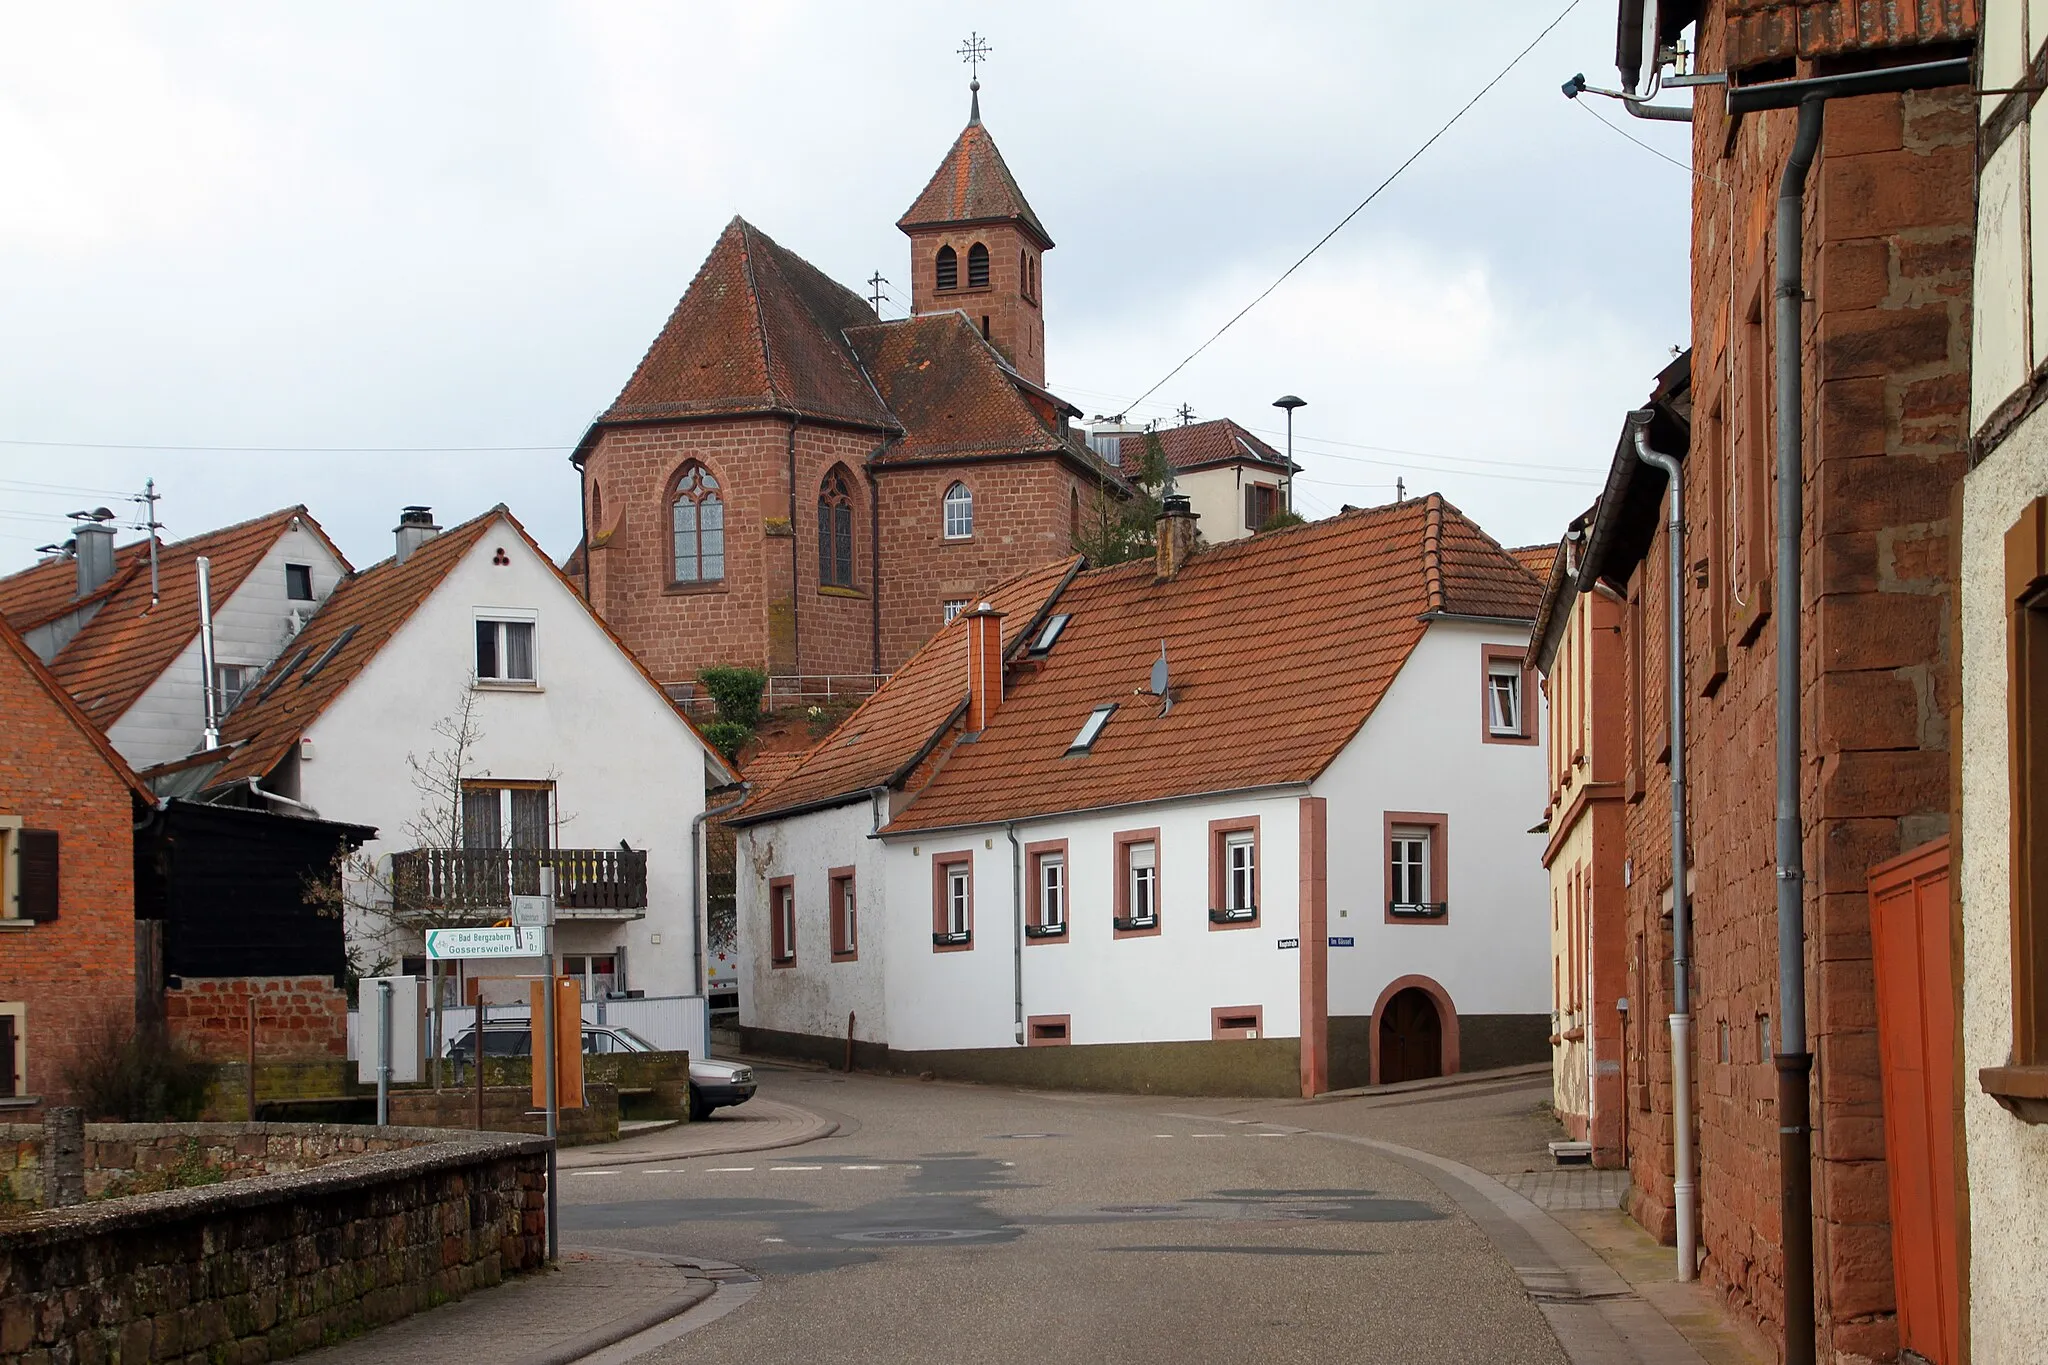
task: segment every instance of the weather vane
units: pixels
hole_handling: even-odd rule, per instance
[[[970,64],[973,79],[978,89],[978,65],[980,61],[987,60],[990,50],[985,39],[976,33],[971,31],[969,39],[964,42],[958,51],[963,61]]]

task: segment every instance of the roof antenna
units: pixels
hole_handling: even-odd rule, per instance
[[[987,60],[991,50],[985,40],[976,32],[971,31],[970,36],[957,51],[963,61],[971,65],[971,102],[970,125],[979,125],[981,121],[978,99],[979,84],[978,77],[978,66],[980,61]]]
[[[1161,707],[1157,718],[1162,718],[1171,712],[1173,701],[1169,688],[1169,669],[1166,642],[1162,639],[1160,656],[1152,666],[1148,689],[1150,693],[1161,698]]]

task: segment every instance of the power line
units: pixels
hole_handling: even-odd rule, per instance
[[[92,496],[130,498],[132,494],[115,490],[64,485],[46,484],[15,480],[0,479],[0,490],[24,496]]]
[[[1693,166],[1666,153],[1634,136],[1624,128],[1606,118],[1584,100],[1574,98],[1573,103],[1621,137],[1662,160],[1711,184],[1722,185],[1718,178],[1701,174]]]
[[[234,446],[222,445],[169,445],[50,441],[0,438],[0,445],[23,446],[45,448],[169,452],[225,453],[320,453],[384,454],[556,452],[574,449],[571,445],[443,446],[428,447],[364,446],[320,447],[273,445]]]
[[[1491,79],[1387,176],[1356,206],[1265,289],[1157,382],[1131,401],[1134,406],[1162,387],[1272,293],[1372,202],[1457,123],[1577,7],[1581,0],[1570,0],[1563,9]]]

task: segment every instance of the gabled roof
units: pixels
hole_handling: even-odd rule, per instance
[[[962,617],[944,627],[826,738],[806,753],[795,768],[757,790],[731,823],[744,825],[763,818],[842,803],[875,788],[902,782],[933,750],[964,710],[967,690],[967,623]],[[1013,579],[980,596],[1005,614],[1003,633],[1006,648],[1014,646],[1081,565],[1078,557],[1056,562]]]
[[[1564,628],[1580,589],[1576,580],[1575,550],[1569,552],[1567,547],[1581,547],[1585,541],[1585,528],[1598,516],[1598,500],[1593,505],[1570,521],[1562,538],[1555,546],[1533,546],[1511,551],[1519,559],[1526,554],[1534,561],[1536,551],[1541,551],[1542,569],[1536,571],[1544,586],[1527,653],[1527,662],[1547,676],[1562,638]]]
[[[1548,580],[1552,566],[1560,548],[1554,543],[1540,543],[1531,545],[1507,548],[1509,553],[1541,582]]]
[[[1015,222],[1033,236],[1044,250],[1055,245],[1023,195],[987,129],[976,117],[963,129],[932,178],[896,225],[907,232],[917,228],[996,221]]]
[[[209,557],[213,603],[217,609],[234,594],[296,518],[323,540],[345,568],[347,563],[302,504],[158,548],[158,600],[153,608],[146,541],[117,549],[114,578],[91,599],[103,603],[93,617],[50,661],[50,670],[100,728],[110,728],[198,635],[197,558]],[[19,589],[18,601],[42,600],[43,621],[69,612],[76,603],[47,606],[50,576],[58,570],[75,580],[75,565],[65,560],[59,565],[44,564],[0,583],[0,601],[7,598],[7,585],[34,575],[36,581]],[[22,630],[41,623],[24,610]]]
[[[21,637],[4,619],[0,619],[0,647],[11,651],[31,678],[50,698],[53,703],[105,761],[114,773],[133,794],[148,803],[155,804],[156,796],[139,778],[127,762],[111,745],[102,729],[92,721],[69,693]],[[24,723],[26,718],[9,716],[9,726]]]
[[[1125,435],[1118,441],[1122,470],[1129,477],[1140,471],[1148,437],[1157,437],[1168,466],[1176,472],[1247,462],[1268,466],[1283,474],[1289,469],[1286,456],[1230,419],[1214,419],[1182,426],[1162,428],[1155,432]]]
[[[905,433],[874,461],[878,466],[967,457],[1040,453],[1078,455],[1079,450],[1045,414],[1059,401],[1014,373],[963,313],[951,310],[849,329],[847,338]]]
[[[1172,579],[1157,582],[1150,560],[1083,573],[1060,593],[1052,609],[1072,618],[1037,669],[1016,677],[1003,704],[974,743],[958,743],[884,833],[978,824],[1214,792],[1307,783],[1333,760],[1372,714],[1436,613],[1485,605],[1484,615],[1533,614],[1539,586],[1511,556],[1439,496],[1429,496],[1229,543],[1200,552]],[[1066,751],[1094,707],[1118,707],[1087,754],[1068,757]],[[1171,709],[1143,692],[1163,644],[1169,662]]]
[[[345,690],[486,533],[500,525],[508,527],[557,578],[574,601],[588,611],[581,594],[502,503],[479,516],[428,539],[401,563],[393,556],[343,580],[277,662],[251,686],[222,724],[221,747],[233,751],[209,783],[217,787],[269,774],[314,721]],[[593,611],[588,615],[641,674],[649,687],[697,738],[709,762],[730,778],[730,771],[688,717],[675,708],[651,673]]]
[[[846,328],[877,321],[871,306],[741,218],[732,219],[617,399],[599,420],[600,424],[776,411],[890,432],[897,424],[865,378],[842,334]]]
[[[20,631],[27,632],[89,604],[103,601],[117,591],[139,564],[147,569],[147,541],[141,541],[115,548],[114,568],[106,583],[83,598],[76,596],[77,560],[64,556],[49,557],[31,568],[0,578],[0,619]]]

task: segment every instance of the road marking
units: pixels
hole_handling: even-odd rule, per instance
[[[708,1168],[709,1173],[722,1173],[751,1172],[756,1169],[752,1166],[738,1167]]]
[[[1173,1137],[1173,1134],[1165,1133],[1154,1134],[1155,1138],[1165,1139]]]
[[[569,1173],[576,1176],[607,1176],[620,1174],[620,1170],[610,1169],[604,1170],[580,1170]]]
[[[1295,1135],[1288,1132],[1262,1132],[1260,1133],[1246,1135],[1249,1136],[1271,1138],[1283,1138]]]
[[[1220,1133],[1194,1133],[1189,1135],[1192,1138],[1223,1138],[1228,1135]]]
[[[883,1165],[842,1165],[837,1168],[842,1171],[878,1171],[886,1169]]]
[[[643,1173],[650,1174],[663,1174],[676,1173],[676,1168],[650,1168]]]
[[[794,1165],[790,1166],[777,1166],[769,1168],[772,1172],[801,1172],[820,1171],[824,1167],[817,1165]]]
[[[786,1239],[778,1237],[765,1237],[761,1239],[765,1243],[783,1243]]]

